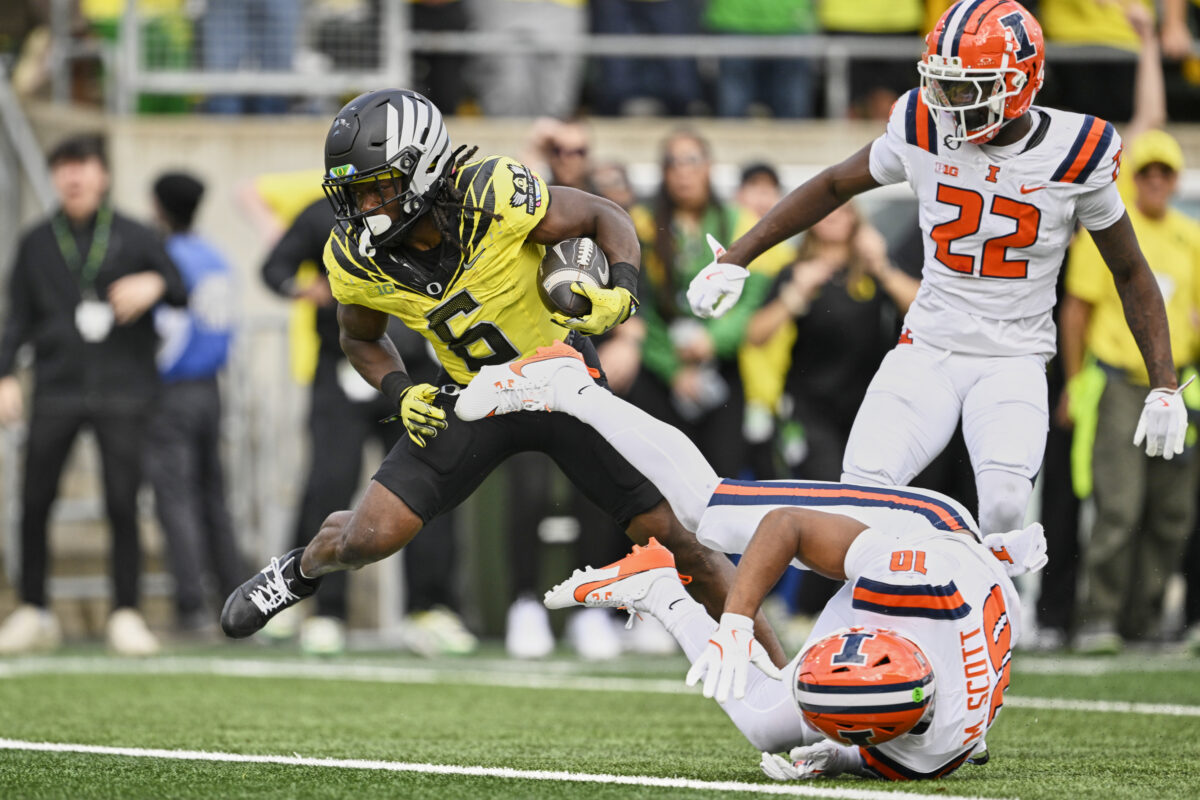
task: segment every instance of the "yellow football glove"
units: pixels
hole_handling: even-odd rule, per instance
[[[578,317],[570,317],[558,312],[552,312],[553,321],[562,326],[579,332],[585,335],[594,335],[606,332],[627,319],[637,310],[637,300],[629,290],[623,287],[605,288],[587,285],[577,281],[572,283],[571,288],[575,293],[587,297],[592,303],[591,313]]]
[[[400,395],[398,415],[388,419],[393,420],[398,418],[402,421],[411,440],[420,447],[426,447],[426,437],[432,438],[447,427],[446,412],[432,404],[439,391],[437,387],[427,383],[409,385]]]

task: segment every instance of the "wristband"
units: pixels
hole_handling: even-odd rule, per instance
[[[639,273],[638,268],[629,262],[616,262],[611,265],[610,269],[612,277],[612,288],[625,288],[636,300],[637,296],[638,277]]]
[[[399,406],[401,398],[405,390],[415,383],[405,371],[396,370],[385,375],[380,382],[380,392],[395,405]]]

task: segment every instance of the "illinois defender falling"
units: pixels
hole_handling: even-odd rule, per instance
[[[278,557],[229,596],[221,624],[230,637],[250,636],[275,614],[315,591],[321,575],[374,562],[399,551],[427,522],[464,500],[507,455],[531,449],[546,452],[595,504],[604,509],[639,542],[662,536],[686,569],[696,569],[698,595],[713,608],[721,607],[733,568],[703,547],[676,521],[659,493],[593,431],[570,417],[526,415],[468,423],[446,419],[457,389],[482,367],[527,355],[569,330],[568,340],[600,371],[594,349],[584,336],[609,330],[634,312],[640,250],[631,218],[614,203],[567,187],[548,187],[527,167],[503,156],[474,160],[453,148],[440,111],[422,95],[408,90],[382,90],[355,97],[335,117],[325,142],[326,188],[338,221],[324,252],[332,293],[339,303],[340,342],[354,368],[393,402],[409,435],[390,450],[355,509],[331,513],[308,546]],[[591,312],[576,319],[550,313],[537,297],[535,275],[547,245],[580,235],[594,238],[611,264],[612,288],[578,286],[591,302]],[[392,314],[430,341],[445,372],[438,384],[414,383],[384,331]]]
[[[652,544],[605,568],[580,570],[546,595],[546,606],[622,606],[658,617],[693,662],[688,683],[705,678],[704,694],[716,698],[749,741],[767,753],[801,747],[789,760],[764,754],[763,767],[772,777],[805,778],[851,772],[893,779],[940,777],[985,752],[984,737],[1002,703],[1020,617],[1019,599],[1009,577],[1044,566],[1045,542],[1040,525],[981,538],[971,514],[948,497],[924,490],[821,482],[721,480],[684,434],[611,394],[592,379],[581,359],[569,348],[560,345],[514,364],[485,367],[460,396],[455,413],[468,420],[532,409],[562,411],[590,424],[661,490],[684,525],[696,529],[698,540],[721,551],[744,552],[719,623],[686,595],[668,551]],[[754,639],[752,617],[789,562],[847,582],[824,609],[804,650],[781,673]]]
[[[853,425],[843,463],[843,481],[906,484],[945,447],[960,419],[976,476],[983,531],[1009,530],[1020,525],[1044,449],[1048,418],[1045,364],[1056,348],[1051,314],[1056,276],[1077,221],[1089,230],[1113,276],[1152,382],[1135,443],[1145,439],[1148,454],[1170,457],[1182,451],[1187,415],[1177,387],[1161,294],[1142,254],[1114,183],[1120,162],[1121,142],[1111,125],[1094,117],[1032,106],[1043,77],[1044,49],[1040,27],[1032,15],[1013,0],[963,0],[946,11],[926,40],[927,50],[918,65],[922,83],[895,104],[885,133],[867,147],[797,188],[694,280],[688,294],[696,314],[719,314],[739,292],[745,265],[765,249],[805,229],[852,196],[877,186],[908,181],[918,196],[925,257],[920,292],[905,318],[903,336],[878,370]]]

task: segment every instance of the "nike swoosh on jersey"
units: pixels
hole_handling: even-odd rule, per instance
[[[484,254],[486,248],[483,248],[472,258],[465,263],[463,269],[471,269],[475,264]]]
[[[1043,186],[1030,187],[1026,187],[1023,183],[1020,187],[1020,192],[1023,194],[1027,194],[1038,191],[1047,187]]]

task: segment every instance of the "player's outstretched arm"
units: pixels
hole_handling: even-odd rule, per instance
[[[752,663],[771,678],[782,679],[782,674],[770,661],[762,647],[753,637],[753,621],[767,592],[774,586],[792,559],[796,557],[816,571],[831,578],[845,579],[844,560],[850,544],[867,527],[848,517],[802,509],[785,508],[772,511],[764,517],[738,565],[717,630],[705,650],[693,663],[686,677],[686,685],[693,686],[703,677],[703,695],[727,703],[731,689],[735,700],[745,697],[749,668]]]
[[[1177,383],[1169,336],[1168,325],[1161,291],[1140,248],[1127,212],[1113,225],[1103,230],[1091,231],[1092,238],[1112,275],[1124,309],[1126,320],[1142,354],[1152,386],[1175,388]]]
[[[788,194],[777,204],[749,231],[730,246],[718,261],[746,266],[771,247],[807,229],[852,197],[880,185],[872,176],[869,167],[871,145],[867,145],[845,160],[824,170]]]
[[[1183,452],[1187,425],[1187,411],[1178,386],[1171,349],[1168,324],[1161,291],[1140,249],[1127,212],[1109,228],[1091,232],[1093,240],[1111,272],[1123,306],[1126,320],[1144,359],[1152,389],[1146,399],[1134,438],[1135,447],[1144,443],[1147,455],[1169,459]]]
[[[739,563],[734,581],[727,598],[725,611],[750,616],[757,612],[764,598],[781,576],[792,559],[796,558],[820,574],[838,580],[845,580],[844,560],[850,545],[867,526],[849,517],[800,508],[783,508],[772,511],[763,518]]]
[[[626,212],[613,202],[569,187],[554,186],[550,190],[550,201],[545,216],[530,232],[528,239],[539,244],[554,244],[567,238],[592,237],[609,260],[612,288],[591,287],[578,282],[572,285],[572,290],[588,298],[593,305],[590,313],[576,319],[556,314],[555,322],[588,335],[603,333],[624,321],[637,310],[637,288],[640,247],[632,220]]]

